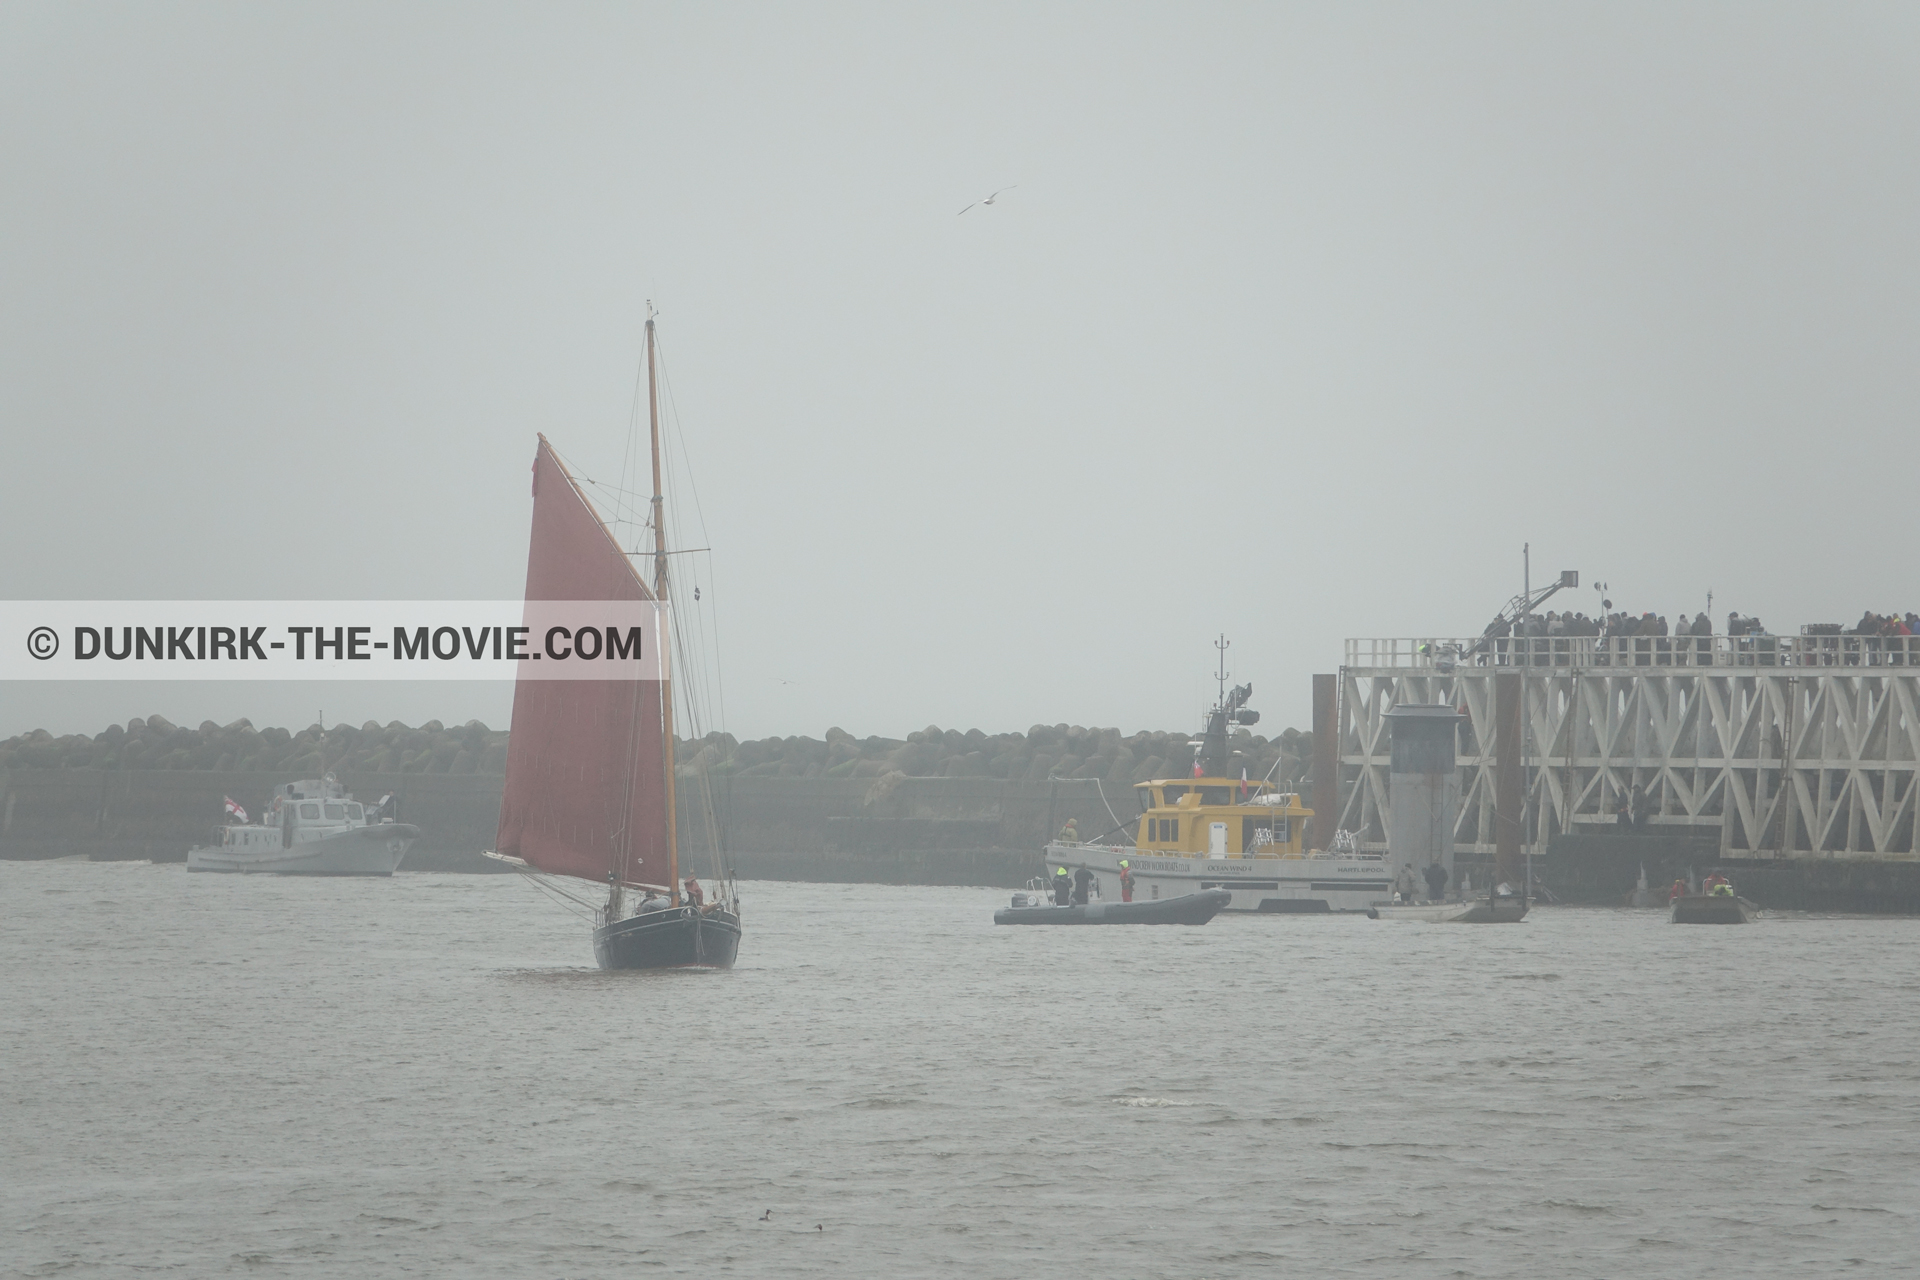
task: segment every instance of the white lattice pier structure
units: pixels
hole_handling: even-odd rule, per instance
[[[1385,712],[1396,703],[1446,703],[1465,710],[1459,753],[1462,801],[1455,836],[1460,852],[1491,855],[1494,848],[1494,676],[1519,673],[1523,684],[1524,839],[1537,851],[1557,832],[1594,833],[1616,824],[1619,801],[1642,787],[1648,832],[1717,839],[1722,858],[1915,858],[1916,764],[1920,759],[1920,637],[1716,637],[1349,640],[1338,685],[1339,827],[1357,832],[1366,848],[1384,848],[1389,823],[1390,736]]]

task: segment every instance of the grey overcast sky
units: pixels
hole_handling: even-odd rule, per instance
[[[1540,577],[1566,567],[1609,582],[1618,608],[1756,613],[1775,631],[1920,605],[1914,560],[1920,313],[1920,8],[1898,4],[919,5],[11,4],[0,7],[0,591],[30,598],[517,598],[523,582],[536,431],[591,477],[620,475],[647,299],[652,299],[705,532],[677,485],[682,537],[716,549],[686,564],[720,637],[728,728],[741,736],[1074,724],[1187,728],[1208,697],[1217,632],[1271,729],[1307,721],[1310,673],[1338,667],[1344,637],[1476,633],[1519,584],[1523,541]],[[507,720],[510,685],[114,685],[0,685],[0,731],[87,731],[153,711],[179,721]]]

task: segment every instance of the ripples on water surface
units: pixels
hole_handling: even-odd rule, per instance
[[[0,1268],[23,1274],[606,1276],[650,1273],[1040,1276],[1683,1276],[1883,1274],[1917,1267],[1920,920],[1785,917],[1732,929],[1670,927],[1660,912],[1542,910],[1520,927],[1467,928],[1332,918],[1222,918],[1206,928],[997,929],[998,890],[750,884],[741,966],[730,973],[595,973],[585,927],[513,878],[403,874],[387,882],[189,876],[177,866],[3,863]]]

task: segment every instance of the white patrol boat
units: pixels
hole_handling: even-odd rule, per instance
[[[391,876],[420,832],[416,826],[383,820],[377,808],[360,804],[330,774],[327,778],[283,784],[275,788],[273,801],[260,822],[223,825],[216,844],[188,850],[187,867],[192,872]]]
[[[1094,874],[1102,900],[1123,899],[1122,871],[1130,875],[1133,901],[1166,899],[1218,888],[1231,891],[1227,912],[1279,914],[1364,913],[1392,892],[1391,877],[1384,857],[1354,851],[1304,850],[1307,822],[1313,815],[1295,794],[1249,789],[1244,781],[1226,776],[1231,759],[1228,725],[1257,723],[1258,713],[1242,709],[1253,691],[1250,683],[1223,694],[1208,718],[1191,778],[1152,780],[1135,785],[1142,812],[1135,844],[1126,846],[1054,840],[1047,847],[1049,874],[1085,868]]]

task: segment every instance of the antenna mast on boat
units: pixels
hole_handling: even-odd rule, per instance
[[[664,512],[656,368],[654,312],[649,299],[645,331],[653,488],[651,517],[655,558],[654,595],[663,607],[669,600],[668,561]],[[657,641],[661,647],[660,659],[666,674],[661,686],[662,726],[663,740],[662,753],[665,778],[664,813],[669,872],[670,901],[678,907],[682,893],[678,871],[675,750],[671,672],[667,664],[667,628],[663,610]]]
[[[1217,674],[1217,683],[1218,687],[1216,707],[1224,707],[1226,702],[1226,681],[1229,677],[1225,669],[1225,654],[1231,643],[1222,633],[1218,638],[1215,646],[1219,654],[1219,662]]]

